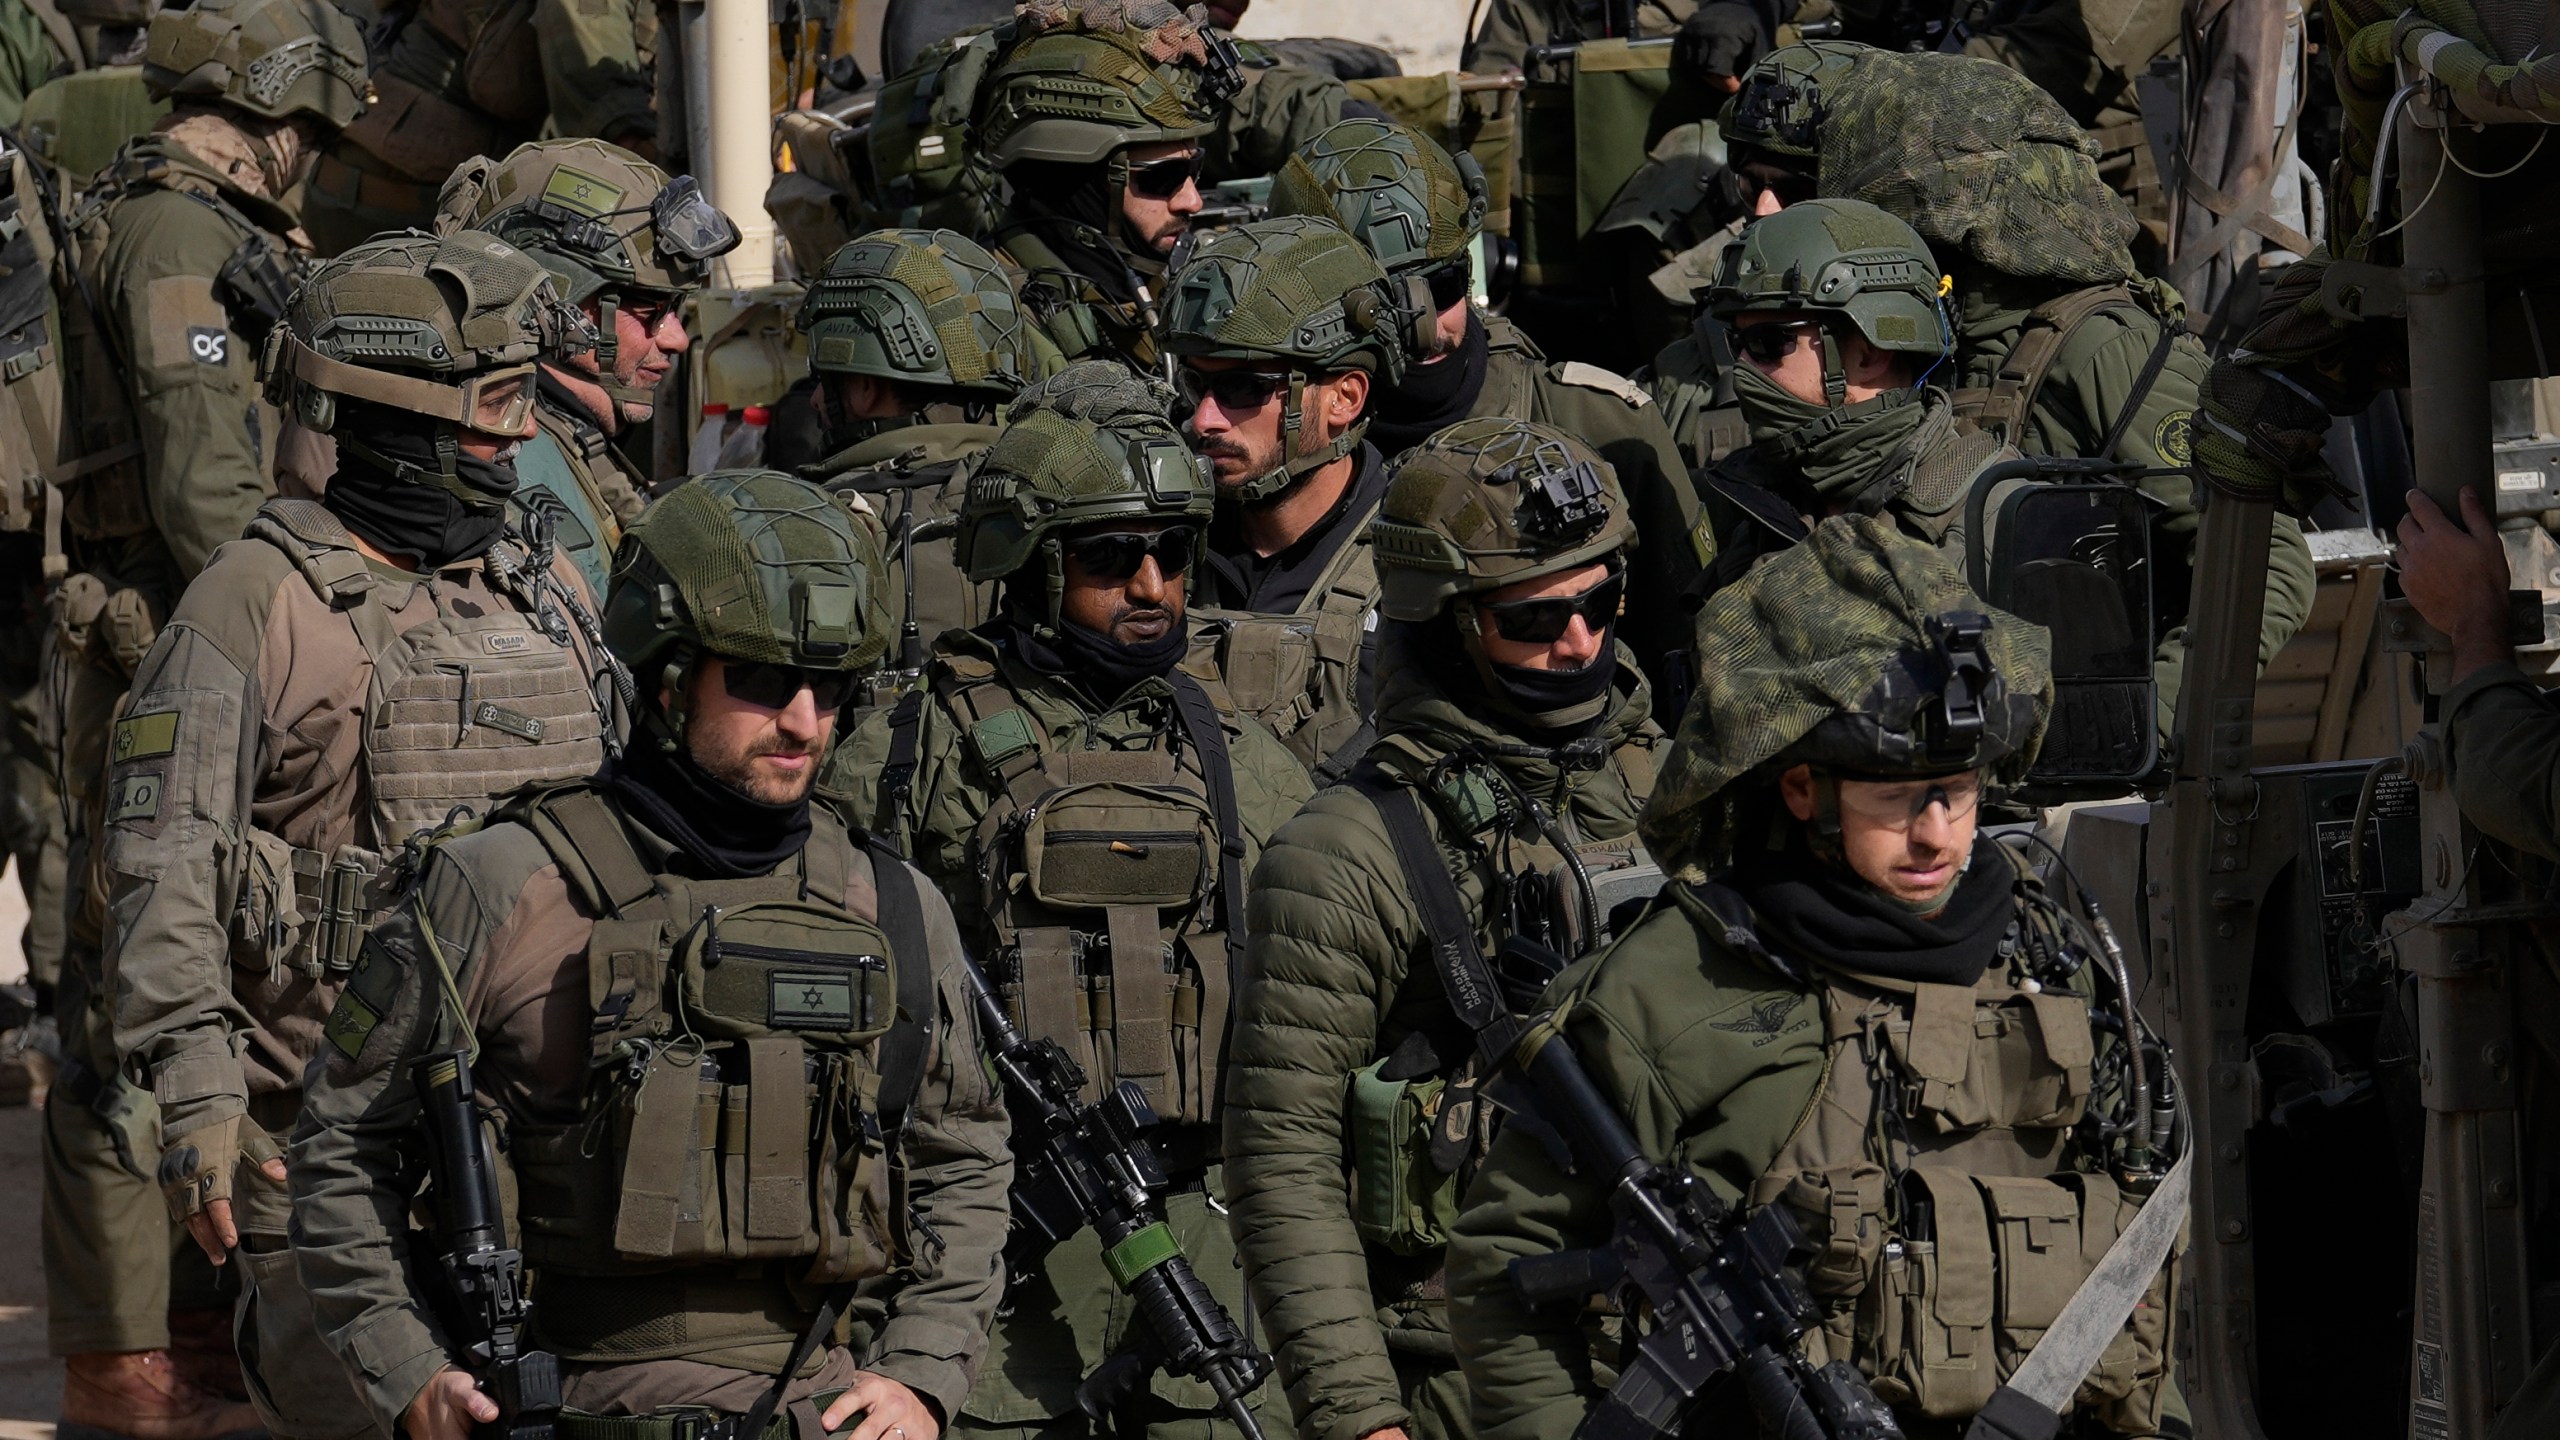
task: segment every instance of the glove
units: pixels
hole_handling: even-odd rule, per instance
[[[281,1151],[264,1129],[238,1115],[196,1128],[165,1142],[156,1176],[175,1220],[183,1222],[216,1201],[228,1201],[233,1197],[235,1172],[243,1157],[256,1166],[281,1157]]]
[[[1678,70],[1691,78],[1709,82],[1738,81],[1770,48],[1768,28],[1755,6],[1730,0],[1711,0],[1692,13],[1673,38],[1673,63]]]

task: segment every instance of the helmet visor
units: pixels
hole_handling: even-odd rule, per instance
[[[662,255],[703,264],[738,247],[742,236],[730,218],[710,203],[692,176],[676,176],[651,203],[650,212],[657,248]]]

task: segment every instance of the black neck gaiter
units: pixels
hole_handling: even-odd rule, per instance
[[[1489,337],[1480,320],[1471,311],[1465,338],[1457,350],[1435,362],[1410,366],[1396,386],[1379,390],[1371,411],[1368,438],[1385,455],[1397,455],[1452,424],[1468,418],[1483,389],[1489,367]]]
[[[511,464],[457,455],[456,477],[486,503],[468,504],[447,489],[400,478],[375,460],[375,456],[432,471],[440,467],[434,438],[445,423],[412,412],[366,402],[342,401],[334,433],[341,437],[338,466],[323,492],[322,503],[357,535],[384,553],[412,556],[431,569],[480,557],[506,532],[505,502],[514,494],[518,480]]]
[[[1062,619],[1054,643],[1042,637],[1016,619],[1012,625],[1014,651],[1037,672],[1074,679],[1105,704],[1116,700],[1141,681],[1166,675],[1187,656],[1189,633],[1179,622],[1169,627],[1165,634],[1142,646],[1123,645],[1104,633]]]
[[[765,875],[805,847],[811,830],[808,797],[783,806],[761,802],[704,772],[689,754],[672,752],[644,734],[604,771],[604,784],[651,829],[669,841],[708,878],[744,878]]]
[[[1734,873],[1731,883],[1748,901],[1765,937],[1781,954],[1880,977],[1917,982],[1970,985],[1982,977],[2015,913],[2011,865],[1983,848],[1999,842],[1978,838],[1972,861],[1938,914],[1924,919],[1910,913],[1841,864],[1812,855],[1799,827],[1787,848],[1754,859]]]
[[[1514,705],[1530,717],[1559,714],[1596,699],[1608,691],[1617,677],[1617,655],[1614,634],[1603,633],[1601,650],[1592,663],[1578,670],[1539,669],[1488,662],[1496,683]],[[1608,711],[1604,710],[1587,723],[1566,727],[1576,732],[1586,732]]]
[[[1016,215],[1021,224],[1049,243],[1062,259],[1116,303],[1135,301],[1129,259],[1115,246],[1117,223],[1104,165],[1023,160],[1007,168],[1003,174],[1016,193]]]

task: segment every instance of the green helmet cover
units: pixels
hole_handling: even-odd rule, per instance
[[[1148,52],[1149,32],[1124,30],[1102,33],[1073,29],[1032,35],[1003,56],[986,82],[975,127],[988,164],[999,171],[1023,160],[1096,165],[1129,145],[1198,139],[1210,133],[1220,107],[1197,82],[1183,78],[1180,62],[1155,60]]]
[[[1613,468],[1583,441],[1545,424],[1502,417],[1483,417],[1452,424],[1399,456],[1369,536],[1380,578],[1382,612],[1395,621],[1425,621],[1448,610],[1452,600],[1579,568],[1633,549],[1637,541],[1630,510]]]
[[[795,322],[810,344],[812,373],[864,375],[908,384],[946,388],[1004,400],[1038,377],[1043,367],[1031,324],[999,263],[979,245],[954,231],[881,229],[839,247],[809,288]]]
[[[146,88],[153,98],[220,102],[274,120],[309,115],[333,129],[344,127],[363,111],[368,87],[367,53],[361,26],[326,0],[200,0],[186,8],[165,8],[150,16],[143,70]]]
[[[439,193],[437,229],[474,228],[500,235],[538,258],[555,273],[563,298],[580,305],[604,292],[638,291],[671,298],[700,289],[709,279],[708,261],[737,245],[735,227],[703,198],[690,177],[675,177],[628,151],[595,138],[533,141],[496,160],[476,155],[456,168]]]
[[[1315,216],[1336,219],[1392,275],[1426,271],[1464,256],[1483,225],[1491,201],[1483,170],[1471,154],[1452,154],[1427,136],[1400,124],[1364,118],[1343,120],[1320,133],[1287,160],[1272,181],[1268,214]]]
[[[1844,319],[1878,349],[1942,356],[1952,348],[1952,332],[1941,305],[1946,283],[1927,246],[1908,225],[1875,206],[1858,201],[1816,200],[1796,204],[1752,221],[1724,253],[1705,299],[1710,313],[1725,321],[1746,313],[1811,313]]]
[[[1206,461],[1193,454],[1167,416],[1170,394],[1114,361],[1076,361],[1024,391],[1008,409],[1004,429],[973,465],[954,541],[954,557],[973,582],[1016,576],[1036,558],[1045,558],[1049,621],[1055,626],[1063,582],[1063,559],[1057,540],[1067,531],[1106,520],[1204,521],[1214,510],[1215,485]]]
[[[1718,129],[1727,144],[1752,147],[1776,157],[1806,162],[1809,170],[1819,162],[1823,123],[1837,106],[1854,70],[1867,57],[1884,53],[1859,43],[1838,41],[1804,41],[1774,50],[1751,67],[1718,115]]]
[[[1709,868],[1731,855],[1733,809],[1747,781],[1800,762],[1863,777],[1928,776],[1980,769],[1994,785],[2016,783],[2032,762],[2050,713],[2053,679],[2047,632],[1982,602],[1934,546],[1903,534],[1889,518],[1848,514],[1821,520],[1804,541],[1763,561],[1705,603],[1697,622],[1699,686],[1640,824],[1647,845],[1668,869]]]

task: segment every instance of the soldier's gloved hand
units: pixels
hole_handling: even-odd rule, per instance
[[[1712,0],[1700,6],[1682,25],[1673,40],[1673,62],[1681,73],[1720,93],[1731,94],[1739,89],[1740,80],[1769,48],[1768,26],[1755,6],[1733,0]]]
[[[231,1205],[235,1167],[244,1155],[259,1166],[264,1177],[281,1185],[287,1174],[280,1152],[263,1128],[237,1115],[173,1136],[165,1145],[156,1175],[174,1217],[182,1221],[213,1265],[222,1265],[239,1240]]]

